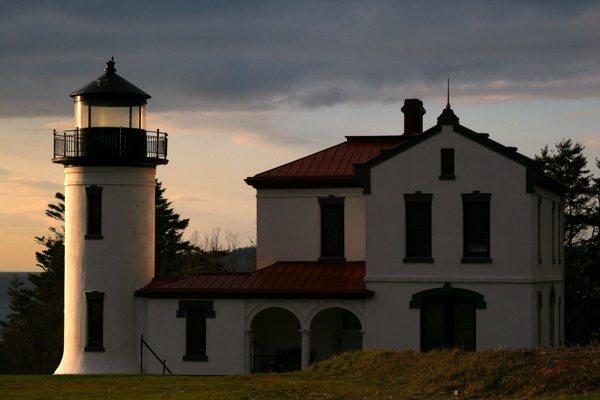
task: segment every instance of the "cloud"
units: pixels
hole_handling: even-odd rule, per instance
[[[40,179],[25,177],[10,177],[3,179],[3,181],[12,184],[35,190],[39,190],[46,191],[50,190],[54,191],[58,191],[62,190],[62,185],[59,183]]]
[[[345,102],[388,102],[407,97],[443,96],[443,81],[450,75],[454,84],[453,96],[479,102],[502,101],[509,99],[598,97],[600,90],[600,74],[597,67],[597,44],[600,39],[600,5],[592,2],[537,2],[499,1],[480,3],[461,1],[451,4],[440,0],[428,3],[339,1],[325,2],[200,2],[196,3],[130,2],[75,3],[71,2],[3,2],[0,6],[0,25],[3,84],[0,88],[0,116],[67,115],[70,111],[68,92],[85,84],[100,74],[106,57],[115,56],[119,73],[154,96],[151,100],[152,110],[166,111],[205,110],[270,110],[288,107],[312,108],[325,107]]]
[[[7,176],[11,173],[7,170],[2,168],[0,168],[0,179],[2,179],[2,178]]]

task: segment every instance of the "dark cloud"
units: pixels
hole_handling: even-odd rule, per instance
[[[118,72],[153,95],[152,107],[159,110],[224,109],[246,110],[285,107],[324,107],[342,102],[395,101],[401,98],[437,94],[448,75],[457,83],[455,96],[526,97],[591,97],[600,94],[600,75],[598,71],[600,32],[600,6],[594,3],[570,2],[413,2],[295,2],[114,2],[3,2],[0,6],[0,116],[48,115],[67,114],[71,110],[66,94],[101,74],[105,58],[116,56]]]

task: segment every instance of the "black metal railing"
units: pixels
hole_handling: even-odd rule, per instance
[[[58,162],[82,159],[90,161],[103,161],[107,162],[119,160],[134,162],[167,163],[167,152],[168,136],[166,132],[154,131],[147,131],[142,129],[128,128],[102,128],[98,127],[70,130],[60,132],[54,131],[53,135],[54,143],[54,160]]]
[[[172,375],[172,371],[167,367],[165,359],[161,359],[156,353],[148,344],[144,339],[143,333],[140,338],[140,374],[143,374],[143,363],[144,347],[148,349],[151,353],[162,366],[162,373],[164,374],[167,372]]]

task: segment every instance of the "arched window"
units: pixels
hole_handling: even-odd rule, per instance
[[[461,348],[467,350],[476,350],[476,309],[485,309],[487,305],[482,294],[466,289],[454,288],[448,283],[441,288],[428,289],[414,294],[410,302],[410,308],[421,310],[420,318],[421,342],[421,351],[427,351],[437,348]]]

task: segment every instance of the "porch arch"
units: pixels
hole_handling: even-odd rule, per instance
[[[248,365],[248,372],[284,372],[301,369],[301,321],[295,313],[286,307],[271,304],[270,306],[260,307],[249,317],[249,328],[246,332]]]

